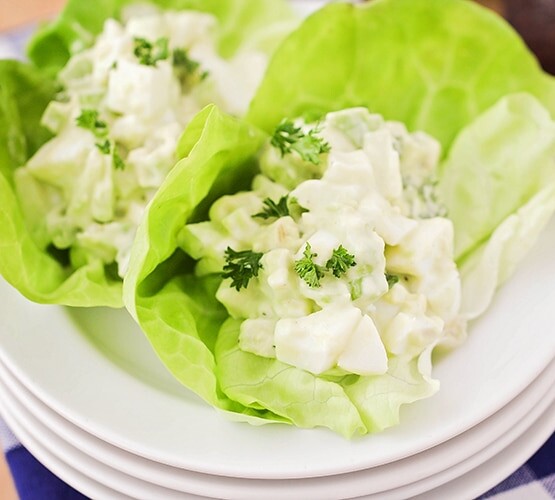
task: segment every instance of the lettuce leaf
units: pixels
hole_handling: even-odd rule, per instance
[[[462,288],[462,300],[461,313],[469,319],[476,318],[487,309],[497,288],[511,276],[516,266],[532,247],[555,211],[555,123],[542,105],[529,94],[515,94],[504,98],[459,133],[441,168],[439,187],[440,197],[455,228],[455,254],[461,272]]]
[[[221,54],[226,57],[233,55],[243,43],[247,42],[250,47],[257,46],[253,39],[259,41],[260,48],[269,51],[273,50],[282,37],[294,26],[296,22],[288,5],[284,0],[225,0],[146,0],[164,9],[182,10],[189,9],[213,14],[220,22],[219,43]],[[136,0],[99,0],[94,2],[94,8],[87,2],[80,0],[69,0],[61,14],[55,21],[41,28],[32,38],[28,47],[28,56],[35,65],[51,74],[57,73],[66,63],[71,55],[91,44],[95,36],[100,33],[107,18],[119,18],[122,8],[128,5],[136,3]],[[271,36],[264,32],[271,29]]]
[[[513,274],[517,265],[534,245],[555,211],[555,185],[551,184],[544,188],[523,206],[504,220],[494,231],[488,240],[478,248],[465,260],[460,269],[462,281],[462,296],[461,313],[471,320],[483,314],[492,301],[495,290]]]
[[[380,376],[361,377],[345,386],[346,393],[357,407],[368,432],[379,432],[400,422],[400,409],[402,405],[411,403],[431,396],[436,393],[439,388],[439,382],[431,378],[423,366],[430,361],[431,349],[425,351],[417,358],[408,358],[404,356],[390,358],[388,372]]]
[[[214,348],[218,330],[228,314],[216,300],[214,279],[198,280],[192,276],[192,260],[178,249],[178,234],[187,221],[202,218],[211,202],[223,194],[248,186],[256,167],[254,157],[265,137],[255,129],[223,114],[215,106],[207,106],[188,126],[178,148],[185,157],[177,163],[153,199],[143,221],[139,227],[132,252],[131,263],[124,284],[124,297],[126,305],[142,327],[161,359],[179,380],[213,405],[228,410],[226,398],[220,391],[215,371]]]
[[[480,244],[487,240],[498,226],[508,217],[515,212],[545,187],[555,183],[555,123],[542,105],[529,94],[515,94],[502,99],[459,134],[441,167],[439,189],[442,201],[455,228],[455,257],[460,262]]]
[[[53,82],[44,78],[32,67],[16,61],[6,60],[0,60],[0,172],[13,186],[13,170],[25,162],[50,136],[49,132],[40,125],[41,116],[48,102],[54,97],[55,89]]]
[[[299,427],[308,428],[319,426],[327,427],[347,437],[351,437],[357,432],[363,434],[367,432],[357,408],[349,398],[341,384],[323,378],[273,359],[266,358],[242,351],[239,347],[239,321],[229,319],[223,326],[218,335],[216,350],[217,374],[223,390],[230,398],[243,404],[248,407],[267,408],[276,414],[281,415]]]
[[[555,115],[555,81],[542,71],[538,63],[519,36],[502,18],[470,1],[456,0],[376,0],[358,5],[339,3],[329,5],[307,19],[280,47],[273,56],[265,77],[251,105],[247,119],[269,133],[284,117],[307,116],[314,119],[330,111],[355,106],[364,106],[390,120],[401,120],[412,130],[424,130],[440,140],[446,152],[457,133],[483,111],[507,94],[524,90],[534,95]]]

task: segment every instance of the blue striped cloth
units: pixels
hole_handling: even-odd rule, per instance
[[[17,490],[21,500],[79,500],[87,498],[69,486],[53,474],[37,460],[19,442],[4,422],[0,420],[0,438],[7,461],[12,473]],[[542,448],[524,465],[498,485],[483,495],[479,499],[494,498],[498,500],[518,500],[522,499],[539,500],[555,498],[555,433]],[[34,28],[31,26],[8,33],[0,34],[0,58],[19,58],[23,51],[23,45]]]
[[[82,500],[87,498],[64,482],[52,473],[33,456],[16,438],[4,421],[0,419],[0,438],[3,450],[20,500]]]

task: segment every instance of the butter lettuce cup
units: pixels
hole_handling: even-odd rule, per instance
[[[198,114],[186,129],[177,148],[180,159],[150,203],[137,233],[124,283],[124,301],[171,374],[206,401],[236,420],[289,423],[303,428],[326,427],[346,437],[380,431],[400,422],[400,407],[433,395],[440,387],[432,375],[432,352],[439,347],[452,348],[463,341],[474,320],[486,310],[495,292],[531,248],[555,210],[555,160],[554,85],[510,27],[491,12],[461,0],[380,0],[363,5],[333,4],[312,15],[277,49],[245,120],[239,120],[210,105]]]
[[[121,288],[136,227],[145,207],[176,160],[175,148],[181,132],[194,115],[211,102],[232,114],[243,116],[264,71],[269,53],[296,23],[285,1],[230,0],[225,2],[185,0],[166,0],[143,2],[108,0],[93,3],[71,0],[57,19],[37,31],[28,47],[29,64],[13,61],[0,61],[0,170],[1,217],[0,236],[0,274],[31,301],[79,306],[122,306]]]

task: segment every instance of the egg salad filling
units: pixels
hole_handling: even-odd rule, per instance
[[[243,115],[265,69],[266,56],[258,52],[239,52],[231,59],[222,59],[217,52],[217,20],[209,14],[192,11],[162,11],[151,5],[130,6],[124,13],[122,22],[110,18],[105,22],[103,30],[92,46],[73,55],[58,76],[62,88],[58,98],[50,103],[41,121],[54,135],[16,174],[15,183],[25,214],[40,246],[69,251],[68,259],[75,269],[95,258],[114,268],[114,275],[125,276],[133,238],[145,207],[176,161],[176,144],[186,124],[208,103],[215,103],[231,114]]]
[[[208,221],[185,225],[179,236],[180,246],[197,261],[195,272],[200,276],[219,272],[223,278],[216,295],[232,317],[241,320],[239,340],[240,349],[268,358],[274,358],[317,375],[376,375],[388,372],[388,358],[399,355],[418,356],[446,339],[463,336],[467,324],[459,314],[462,287],[453,254],[453,226],[435,195],[435,177],[440,155],[439,142],[423,132],[409,133],[402,123],[389,122],[361,107],[328,113],[319,124],[283,120],[260,156],[260,174],[253,179],[252,190],[222,197],[211,206]]]

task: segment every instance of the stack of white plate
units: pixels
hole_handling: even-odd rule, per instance
[[[124,311],[73,309],[31,304],[2,281],[0,286],[2,326],[0,330],[0,406],[5,419],[25,446],[58,476],[83,493],[96,499],[163,499],[204,497],[250,499],[331,499],[360,497],[384,500],[423,496],[427,499],[468,498],[477,496],[504,478],[533,454],[555,429],[555,285],[555,220],[511,281],[501,289],[488,313],[471,327],[468,341],[459,349],[435,361],[434,375],[441,380],[441,391],[432,398],[403,408],[401,425],[380,434],[346,440],[326,430],[302,430],[279,424],[257,427],[230,421],[181,386],[166,372],[140,331]]]

